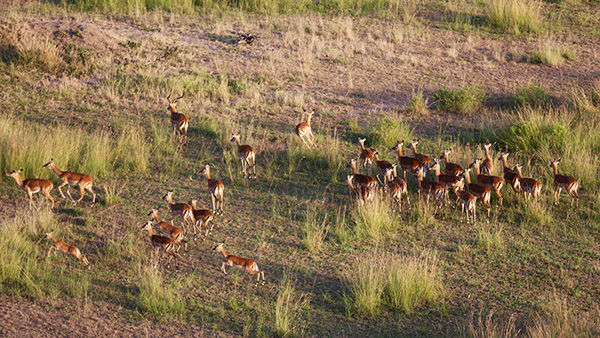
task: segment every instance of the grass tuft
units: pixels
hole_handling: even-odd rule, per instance
[[[557,337],[598,337],[600,334],[600,314],[598,309],[591,312],[577,312],[568,305],[566,301],[555,296],[545,307],[546,316],[538,316],[534,324],[527,329],[528,336],[534,338]]]
[[[178,288],[172,283],[165,283],[165,278],[160,270],[150,267],[143,267],[140,273],[140,280],[139,288],[140,292],[137,299],[137,306],[140,311],[156,315],[175,315],[184,312],[184,302],[178,293]]]
[[[514,34],[531,33],[535,33],[540,31],[542,27],[541,2],[536,0],[487,0],[485,12],[491,27],[503,32]]]
[[[475,113],[483,107],[483,101],[486,96],[483,89],[473,86],[469,86],[456,90],[444,88],[439,89],[433,96],[434,101],[438,104],[438,108],[443,111],[451,112],[464,115],[467,115]]]
[[[388,149],[394,146],[398,141],[409,140],[413,138],[412,132],[408,124],[404,122],[400,116],[393,117],[385,117],[377,120],[371,128],[369,139],[371,140],[373,146],[377,147],[382,146]]]
[[[427,100],[423,97],[423,93],[421,92],[417,92],[413,97],[410,102],[406,109],[407,114],[419,116],[428,115],[429,113]]]
[[[275,305],[275,326],[274,335],[277,337],[294,337],[300,335],[298,321],[299,313],[307,306],[308,302],[304,295],[299,293],[295,290],[293,281],[287,272],[284,272],[284,275],[279,287],[278,293]]]
[[[400,221],[398,215],[392,211],[390,204],[386,199],[378,194],[376,194],[375,198],[371,201],[364,204],[356,203],[349,216],[355,225],[354,230],[357,238],[367,240],[373,243],[378,243],[383,237],[385,232],[400,228]]]
[[[550,96],[544,88],[538,87],[532,84],[518,88],[517,92],[512,98],[512,105],[519,108],[523,107],[542,108],[547,108],[552,104],[552,100]]]
[[[307,207],[305,214],[305,218],[303,226],[303,230],[304,236],[302,242],[304,246],[309,252],[314,253],[319,252],[323,245],[329,229],[328,221],[328,215],[326,214],[319,218],[319,216],[316,208],[311,208]]]
[[[561,45],[557,41],[549,40],[545,39],[539,46],[537,50],[533,52],[530,60],[532,63],[546,65],[553,67],[559,67],[563,65],[568,60],[575,60],[576,58],[575,52]]]

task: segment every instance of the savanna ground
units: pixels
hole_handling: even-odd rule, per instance
[[[106,1],[2,3],[0,25],[0,166],[4,173],[23,167],[22,177],[46,178],[54,181],[55,210],[40,196],[41,211],[29,211],[26,193],[4,174],[0,190],[0,290],[1,336],[353,336],[591,337],[599,335],[600,208],[600,7],[597,1],[525,2],[524,20],[508,24],[492,14],[493,5],[504,1],[402,1],[392,2],[258,2],[254,3]],[[483,156],[480,143],[493,142],[494,175],[501,176],[500,151],[510,151],[509,164],[524,163],[524,176],[538,178],[544,186],[540,202],[517,201],[508,186],[503,189],[505,204],[498,209],[496,196],[489,223],[480,204],[475,225],[460,222],[460,211],[447,205],[432,218],[432,209],[419,201],[414,178],[407,179],[412,205],[397,215],[378,204],[361,214],[348,195],[346,164],[358,155],[357,137],[367,137],[367,145],[377,147],[383,159],[397,160],[389,149],[398,141],[420,138],[419,150],[433,158],[452,147],[451,160],[464,166]],[[216,228],[206,241],[190,241],[176,269],[152,268],[148,235],[140,230],[155,206],[164,219],[172,220],[162,196],[170,189],[179,203],[196,197],[202,207],[211,207],[204,177],[197,173],[208,163],[213,177],[225,183],[225,215],[215,217]],[[92,208],[89,194],[77,207],[59,197],[57,175],[41,167],[53,157],[59,168],[92,175],[99,202]],[[267,285],[254,287],[254,277],[235,269],[225,277],[220,271],[221,258],[210,249],[223,240],[228,253],[254,259],[265,272]],[[570,209],[564,191],[559,208],[552,205],[553,182],[548,162],[561,156],[560,172],[578,178],[580,186],[579,208]],[[177,109],[190,118],[189,141],[181,152],[172,142],[166,96],[185,94]],[[230,136],[236,132],[257,150],[258,179],[243,180]],[[40,239],[52,228],[56,237],[80,248],[93,265],[90,271],[68,254],[45,257],[51,242]],[[304,110],[316,110],[313,126],[319,148],[308,151],[292,133]],[[406,267],[408,279],[428,271],[407,289],[412,301],[399,301],[386,277]],[[253,45],[237,45],[235,31],[251,32],[258,37]],[[363,290],[370,305],[361,304],[358,290]],[[356,283],[359,276],[368,276],[362,287]]]

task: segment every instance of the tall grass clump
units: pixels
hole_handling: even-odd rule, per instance
[[[567,338],[594,337],[600,336],[600,313],[597,308],[590,312],[581,312],[570,308],[566,301],[555,296],[555,298],[550,300],[545,306],[546,316],[538,316],[532,325],[527,328],[527,333],[529,337],[534,338],[561,337]]]
[[[572,89],[571,98],[569,102],[569,108],[573,110],[582,115],[600,115],[600,80],[595,82],[589,91],[579,87]]]
[[[514,338],[518,337],[519,331],[516,327],[515,322],[515,317],[511,315],[506,322],[499,320],[496,315],[494,319],[494,311],[490,311],[487,315],[483,316],[481,313],[476,321],[472,317],[465,329],[461,329],[461,337],[468,338]]]
[[[434,101],[438,104],[438,108],[443,111],[451,112],[459,114],[467,115],[475,113],[483,107],[483,101],[486,97],[484,90],[474,86],[469,86],[456,90],[445,88],[439,89],[433,96]]]
[[[362,204],[358,202],[350,212],[350,217],[355,226],[354,231],[357,238],[367,240],[373,243],[377,243],[382,239],[384,232],[400,228],[400,221],[397,214],[392,211],[389,201],[381,195],[377,194],[372,201]]]
[[[165,282],[165,278],[160,270],[152,267],[143,267],[140,272],[139,293],[137,300],[137,306],[140,311],[156,315],[175,315],[184,312],[184,301],[178,293],[178,288],[174,285]]]
[[[372,318],[377,316],[380,312],[383,301],[386,280],[384,263],[382,255],[374,253],[364,256],[359,262],[354,265],[352,270],[346,273],[345,277],[347,288],[345,299],[346,307],[348,311],[362,317]]]
[[[512,97],[511,101],[513,106],[519,108],[524,107],[541,108],[545,108],[549,107],[552,103],[551,96],[547,93],[545,89],[534,85],[535,84],[529,84],[531,85],[520,87],[518,88],[516,94]]]
[[[329,230],[328,218],[328,214],[324,214],[320,218],[315,206],[315,208],[307,207],[304,222],[302,227],[303,233],[303,238],[302,242],[305,248],[310,252],[319,252],[324,244],[325,238]]]
[[[275,326],[274,335],[277,337],[294,337],[300,335],[300,330],[298,317],[303,308],[308,304],[308,299],[303,295],[296,291],[293,284],[294,284],[288,272],[284,272],[283,278],[280,284],[275,305]]]
[[[542,18],[541,14],[542,6],[541,2],[537,0],[487,0],[485,12],[489,23],[491,27],[501,31],[514,34],[529,33],[535,33],[541,30],[542,26]]]
[[[406,108],[406,112],[411,115],[415,115],[419,116],[428,115],[429,113],[427,100],[423,97],[423,92],[419,92],[414,95],[409,104]]]
[[[382,146],[386,148],[386,150],[392,147],[399,141],[412,140],[413,136],[409,126],[402,120],[401,116],[391,116],[387,117],[381,118],[375,122],[371,128],[369,138],[374,146]]]
[[[558,67],[563,65],[568,60],[575,60],[576,56],[573,51],[561,45],[555,41],[545,39],[539,46],[532,54],[530,61],[533,63],[551,66],[552,67]]]
[[[505,241],[504,237],[503,230],[499,223],[492,226],[488,224],[479,227],[477,235],[477,246],[485,251],[488,256],[492,256],[496,254],[501,254],[505,249]]]

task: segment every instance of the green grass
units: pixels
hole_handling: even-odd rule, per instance
[[[386,197],[377,194],[373,200],[364,204],[356,203],[350,214],[350,218],[354,224],[354,230],[356,237],[361,240],[366,240],[373,243],[378,243],[384,238],[386,233],[400,228],[401,224],[397,214],[392,211],[389,202]]]
[[[302,242],[304,246],[309,252],[314,253],[319,252],[322,248],[329,229],[328,218],[328,214],[320,215],[317,207],[310,208],[307,206],[305,217],[303,224],[303,238]]]
[[[488,0],[486,4],[485,12],[488,19],[489,25],[493,28],[503,32],[514,34],[533,33],[539,32],[542,28],[542,5],[540,1],[534,0],[527,0],[523,1],[515,0]]]
[[[473,86],[469,86],[456,90],[445,88],[441,88],[433,95],[433,99],[437,104],[439,110],[464,115],[469,115],[478,112],[483,106],[483,101],[486,96],[483,89]]]
[[[566,61],[572,60],[572,61],[576,60],[576,55],[574,51],[562,45],[555,41],[546,39],[539,46],[532,54],[530,60],[532,63],[546,65],[553,67],[559,67],[565,64]]]
[[[421,116],[430,114],[429,113],[429,109],[428,111],[429,106],[426,99],[424,99],[423,94],[422,92],[417,92],[413,97],[410,102],[409,104],[406,108],[406,112],[411,115]]]
[[[394,146],[399,141],[405,141],[412,140],[413,135],[407,123],[403,121],[401,116],[379,118],[372,126],[368,138],[373,146],[378,147],[383,147],[387,150]]]
[[[517,92],[511,99],[513,106],[520,108],[522,107],[543,108],[548,108],[552,103],[552,99],[545,89],[531,84],[530,85],[521,87],[518,88]]]
[[[308,299],[294,288],[294,284],[290,275],[284,272],[284,275],[279,285],[275,305],[274,314],[275,322],[274,333],[275,337],[290,337],[301,336],[301,328],[300,313],[309,303]]]
[[[175,285],[176,281],[170,281],[170,283],[166,283],[164,274],[160,270],[150,267],[143,267],[139,273],[140,277],[139,284],[139,294],[137,300],[137,306],[140,311],[156,315],[167,316],[173,316],[183,313],[185,309],[185,303],[179,294],[177,286]]]

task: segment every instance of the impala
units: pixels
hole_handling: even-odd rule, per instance
[[[62,197],[66,198],[61,189],[61,187],[67,185],[67,194],[71,199],[75,206],[85,197],[85,190],[87,190],[94,195],[93,196],[92,207],[95,203],[96,195],[92,188],[93,182],[92,178],[90,176],[83,174],[66,171],[62,171],[58,169],[54,163],[52,158],[51,161],[43,166],[43,168],[51,169],[53,171],[57,174],[62,182],[58,187],[59,193],[60,191]],[[73,198],[69,190],[71,186],[79,186],[80,188],[81,197],[76,202]]]
[[[435,181],[439,183],[444,187],[445,191],[445,199],[448,195],[448,190],[451,189],[457,197],[455,203],[459,202],[460,196],[459,192],[463,190],[464,186],[464,179],[459,176],[447,175],[440,171],[440,159],[434,159],[434,163],[430,168],[430,170],[434,170]]]
[[[551,168],[553,168],[554,175],[555,195],[555,205],[558,206],[559,202],[560,194],[563,189],[570,195],[571,199],[571,207],[573,206],[573,202],[576,200],[576,204],[578,208],[578,182],[575,178],[568,176],[558,175],[558,165],[562,159],[558,159],[551,162],[549,166]]]
[[[306,145],[310,148],[311,146],[315,146],[314,141],[314,137],[310,123],[311,123],[311,119],[315,111],[305,112],[307,114],[307,118],[306,122],[302,122],[295,126],[295,131],[296,135],[298,135],[304,143]]]
[[[185,203],[173,203],[172,197],[173,191],[169,191],[161,198],[166,201],[171,212],[174,218],[179,217],[182,219],[182,224],[185,232],[187,232],[187,229],[185,225],[193,225],[194,220],[192,213],[192,207]]]
[[[175,100],[170,100],[171,94],[167,98],[169,103],[168,110],[171,114],[171,122],[174,136],[178,136],[178,143],[183,146],[187,141],[187,132],[189,125],[189,119],[183,114],[177,113],[176,109],[176,105],[179,99],[183,98],[184,95],[174,99]]]
[[[180,248],[183,241],[184,245],[184,250],[187,251],[187,242],[184,241],[184,235],[183,231],[179,228],[168,223],[163,221],[158,215],[158,209],[153,209],[147,216],[153,216],[158,224],[160,231],[175,241],[175,242]]]
[[[466,210],[466,213],[467,223],[469,223],[469,213],[471,213],[472,217],[472,223],[475,224],[476,220],[476,197],[471,193],[467,191],[462,191],[460,195],[461,209],[461,219]]]
[[[420,141],[421,140],[413,140],[409,145],[408,147],[412,149],[414,154],[414,156],[413,157],[423,164],[424,170],[423,176],[426,177],[426,171],[430,169],[432,162],[429,157],[423,154],[418,153],[416,147]]]
[[[378,156],[379,152],[375,149],[371,149],[373,155],[376,161],[376,163],[377,169],[379,174],[383,176],[385,173],[387,169],[392,168],[392,164],[389,162],[384,160],[380,160]]]
[[[507,157],[510,153],[502,153],[498,160],[503,162],[503,177],[505,182],[509,185],[510,185],[513,190],[515,194],[515,197],[518,198],[518,194],[517,194],[520,189],[520,183],[519,178],[517,173],[513,172],[513,171],[507,164]]]
[[[204,236],[203,240],[205,240],[210,232],[212,232],[214,225],[213,218],[213,214],[210,210],[204,209],[197,209],[197,200],[193,199],[190,202],[191,207],[192,205],[195,228],[197,227],[199,222],[202,222],[201,227],[206,227],[206,232]],[[193,237],[196,239],[196,236]]]
[[[43,238],[47,238],[53,241],[55,243],[50,248],[48,252],[48,257],[50,257],[51,251],[55,249],[54,254],[56,257],[56,249],[64,252],[70,254],[80,260],[91,270],[90,264],[85,255],[81,254],[80,250],[76,247],[68,244],[62,241],[57,239],[52,235],[53,231],[52,230]]]
[[[373,162],[374,159],[371,151],[365,148],[364,143],[366,140],[366,138],[360,138],[359,136],[358,141],[361,147],[361,153],[359,157],[359,166],[363,168],[364,168],[366,173],[371,174]]]
[[[372,189],[376,189],[377,187],[377,180],[370,176],[358,174],[356,168],[356,159],[352,159],[348,165],[347,164],[347,168],[351,169],[353,174],[354,181],[356,182],[357,187],[367,187]]]
[[[403,179],[397,176],[396,171],[397,165],[393,163],[392,168],[392,173],[390,176],[393,182],[394,182],[400,186],[403,192],[403,194],[406,194],[407,201],[410,206],[410,197],[408,193],[407,192],[407,182]]]
[[[526,198],[529,199],[531,195],[536,200],[541,194],[542,184],[538,181],[532,178],[524,178],[522,175],[521,168],[524,166],[517,164],[513,170],[518,176],[520,184],[520,186],[524,193],[527,193]]]
[[[160,258],[158,255],[159,250],[163,250],[167,254],[169,255],[169,260],[167,263],[167,267],[170,268],[170,263],[173,258],[178,258],[175,249],[176,242],[171,238],[153,234],[152,225],[152,220],[150,220],[142,226],[141,230],[147,230],[149,235],[150,241],[153,249],[152,254],[154,258],[155,254],[157,258],[156,262],[155,267],[158,265]]]
[[[499,205],[503,205],[503,197],[501,194],[501,190],[503,186],[503,181],[500,177],[487,175],[482,175],[480,172],[480,167],[481,159],[476,159],[468,168],[474,168],[476,173],[477,183],[482,185],[490,189],[493,189],[496,194],[498,195],[499,199]]]
[[[419,165],[413,172],[417,179],[419,190],[419,194],[424,194],[426,198],[427,205],[429,205],[429,201],[430,197],[434,198],[436,206],[435,205],[434,216],[439,208],[439,202],[443,202],[445,191],[444,187],[439,183],[431,181],[423,181],[423,167]]]
[[[240,134],[233,134],[232,137],[231,142],[236,142],[238,148],[237,152],[240,159],[242,163],[242,171],[244,175],[244,178],[250,178],[251,175],[248,174],[248,171],[254,170],[254,178],[257,178],[256,172],[255,155],[255,150],[249,145],[242,145],[240,142]]]
[[[483,144],[482,147],[485,153],[486,159],[481,162],[481,172],[485,175],[492,175],[493,168],[493,164],[489,154],[489,151],[492,145],[492,143],[487,143],[489,144]]]
[[[471,183],[470,176],[470,168],[466,168],[461,175],[465,178],[466,184],[468,191],[472,194],[477,198],[479,198],[487,210],[488,218],[490,217],[491,206],[490,202],[491,198],[491,190],[484,186],[479,184]]]
[[[444,159],[445,163],[446,173],[449,175],[457,176],[461,175],[464,170],[460,165],[454,163],[450,163],[449,160],[449,154],[451,153],[451,149],[448,149],[444,151],[445,152],[441,155],[440,159]]]
[[[398,161],[403,171],[404,175],[404,180],[406,180],[406,171],[413,172],[417,167],[421,167],[424,171],[424,167],[422,167],[420,161],[414,158],[410,157],[403,156],[402,149],[404,142],[400,142],[398,141],[396,145],[390,149],[396,151],[398,156]],[[423,171],[423,176],[426,174]]]
[[[401,212],[402,208],[402,194],[407,194],[406,183],[402,186],[394,181],[393,175],[394,167],[392,167],[387,169],[384,175],[384,183],[389,194],[392,199],[397,202],[398,206],[398,212]]]
[[[222,182],[218,180],[211,179],[210,174],[210,168],[208,164],[200,171],[200,175],[205,175],[207,182],[209,192],[211,196],[213,208],[213,212],[216,214],[223,214],[224,186]]]
[[[353,175],[348,175],[346,180],[344,182],[348,184],[350,192],[352,197],[356,199],[362,203],[368,202],[373,200],[375,193],[374,189],[368,186],[360,186],[354,187],[352,181],[354,177]]]
[[[231,266],[237,268],[246,270],[247,273],[252,274],[257,274],[257,280],[256,285],[258,285],[262,275],[263,286],[265,282],[264,271],[259,268],[256,262],[250,259],[240,257],[227,254],[223,247],[224,243],[220,243],[213,248],[212,252],[221,252],[224,258],[224,260],[221,267],[221,271],[227,276],[226,266]]]
[[[55,207],[54,206],[54,198],[50,195],[50,191],[52,190],[54,186],[52,182],[48,180],[42,179],[31,179],[21,180],[19,173],[23,171],[23,169],[18,169],[5,174],[14,178],[16,182],[22,189],[26,191],[29,197],[30,201],[30,208],[32,207],[38,210],[40,209],[34,204],[33,198],[33,194],[40,192],[47,198],[52,202],[51,208]]]

